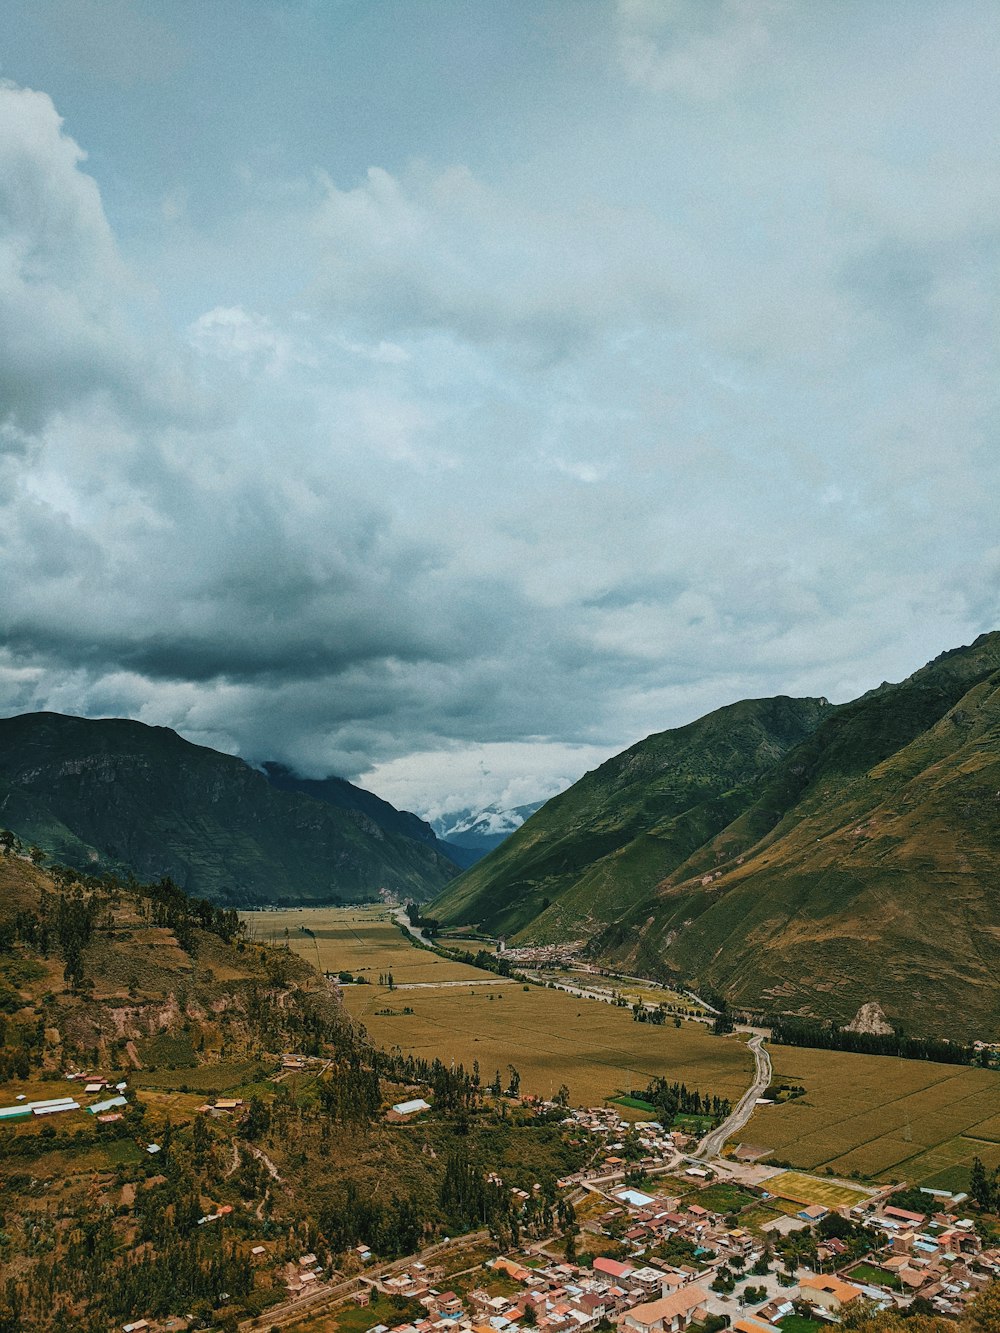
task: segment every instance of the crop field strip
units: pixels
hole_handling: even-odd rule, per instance
[[[701,1024],[685,1024],[680,1028],[635,1023],[629,1011],[553,990],[512,986],[501,989],[453,987],[430,991],[389,992],[377,987],[371,996],[366,987],[345,987],[345,1001],[353,1015],[363,1021],[372,1039],[384,1046],[399,1045],[404,1052],[462,1062],[468,1067],[478,1058],[483,1078],[489,1080],[498,1067],[505,1078],[507,1064],[514,1064],[522,1075],[522,1091],[549,1095],[565,1082],[575,1103],[598,1104],[620,1089],[638,1091],[656,1074],[735,1100],[746,1088],[751,1071],[750,1056],[741,1040],[713,1038]],[[392,1008],[393,1015],[379,1015],[379,1008]],[[413,1014],[401,1014],[403,1006],[413,1008]]]
[[[306,961],[326,971],[349,971],[376,982],[380,973],[392,972],[396,982],[403,983],[482,979],[485,974],[477,969],[443,958],[429,950],[416,947],[389,918],[385,908],[359,909],[316,908],[262,913],[245,913],[242,918],[251,925],[259,940],[281,944],[288,929],[288,946]]]
[[[860,1174],[918,1181],[952,1164],[970,1162],[977,1149],[971,1141],[977,1130],[997,1131],[1000,1118],[994,1112],[1000,1098],[1000,1075],[993,1071],[897,1059],[776,1046],[772,1048],[776,1078],[804,1084],[807,1096],[756,1113],[754,1137],[803,1169],[826,1168],[840,1175]],[[979,1155],[992,1160],[991,1141],[987,1138]],[[952,1156],[941,1152],[944,1145],[956,1143]]]

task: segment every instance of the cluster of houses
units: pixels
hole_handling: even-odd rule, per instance
[[[721,1268],[729,1265],[749,1274],[765,1254],[761,1236],[697,1202],[697,1196],[650,1195],[620,1186],[606,1195],[609,1206],[589,1228],[597,1233],[608,1227],[622,1235],[631,1252],[627,1259],[596,1257],[588,1265],[501,1257],[485,1264],[493,1279],[463,1298],[445,1286],[443,1270],[414,1265],[405,1273],[381,1280],[367,1279],[354,1299],[367,1305],[370,1287],[422,1304],[425,1315],[394,1327],[376,1325],[367,1333],[510,1333],[531,1327],[541,1333],[587,1333],[606,1320],[625,1333],[680,1333],[712,1316],[723,1315],[734,1333],[780,1333],[782,1320],[806,1309],[816,1318],[834,1325],[859,1300],[903,1308],[919,1293],[942,1315],[959,1316],[968,1302],[1000,1272],[1000,1250],[983,1250],[973,1223],[951,1212],[915,1213],[892,1206],[878,1196],[838,1212],[889,1237],[859,1263],[840,1238],[822,1239],[817,1248],[820,1272],[801,1267],[793,1274],[762,1270],[742,1281],[755,1288],[755,1299],[747,1303],[739,1285],[733,1293],[712,1289]],[[667,1263],[655,1259],[655,1247],[677,1239],[688,1240],[685,1262]],[[821,1205],[806,1205],[788,1221],[801,1229],[821,1220],[829,1211]]]
[[[605,1151],[601,1160],[593,1166],[566,1179],[563,1183],[582,1184],[589,1180],[624,1171],[626,1159],[618,1154],[624,1149],[626,1133],[635,1130],[643,1155],[634,1165],[648,1170],[657,1168],[676,1159],[677,1154],[689,1148],[693,1141],[692,1136],[680,1130],[669,1130],[658,1121],[643,1121],[630,1126],[612,1106],[569,1109],[562,1123],[567,1129],[578,1128],[605,1142]],[[708,1178],[708,1171],[693,1165],[689,1170],[692,1175]],[[550,1108],[552,1103],[542,1103]]]
[[[0,1107],[0,1125],[14,1123],[34,1117],[40,1118],[84,1109],[102,1123],[111,1123],[122,1119],[120,1108],[127,1106],[126,1090],[128,1085],[123,1081],[112,1086],[108,1080],[95,1075],[68,1073],[66,1079],[78,1085],[73,1094],[50,1098],[29,1100],[25,1094],[18,1094],[12,1105]],[[99,1100],[85,1103],[84,1097],[98,1097]]]
[[[919,1213],[888,1205],[879,1208],[864,1220],[887,1234],[889,1242],[869,1260],[886,1277],[878,1290],[889,1293],[896,1304],[906,1304],[918,1295],[928,1301],[938,1314],[957,1317],[981,1289],[1000,1276],[1000,1248],[985,1249],[972,1221],[948,1210]]]
[[[463,1297],[450,1290],[441,1290],[443,1270],[432,1270],[415,1263],[406,1273],[372,1284],[388,1294],[402,1296],[423,1306],[427,1314],[420,1319],[397,1326],[391,1333],[513,1333],[514,1329],[532,1327],[542,1333],[586,1333],[604,1320],[629,1317],[628,1329],[637,1333],[679,1333],[700,1313],[704,1314],[709,1294],[678,1270],[633,1269],[597,1258],[592,1267],[553,1262],[543,1267],[528,1267],[512,1258],[499,1256],[484,1267],[495,1280]],[[487,1287],[501,1284],[513,1294],[492,1294]],[[368,1333],[390,1333],[386,1325],[375,1325]],[[618,1266],[627,1268],[627,1278],[615,1274]],[[360,1292],[359,1303],[366,1303]]]

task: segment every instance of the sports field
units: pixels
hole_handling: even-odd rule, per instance
[[[747,1140],[773,1147],[775,1155],[809,1171],[820,1169],[842,1178],[854,1175],[938,1186],[943,1171],[952,1184],[963,1179],[954,1169],[968,1166],[976,1154],[990,1167],[1000,1164],[1000,1073],[967,1067],[772,1045],[770,1051],[776,1079],[804,1085],[807,1095],[779,1105],[758,1108],[746,1132]]]
[[[765,1187],[768,1192],[780,1198],[805,1205],[816,1204],[832,1209],[845,1205],[855,1205],[866,1199],[868,1194],[833,1181],[822,1180],[793,1171],[785,1171],[766,1180]]]
[[[565,1083],[574,1104],[596,1105],[619,1091],[638,1091],[656,1074],[736,1101],[749,1085],[754,1063],[740,1037],[714,1038],[703,1024],[685,1022],[680,1028],[635,1023],[629,1010],[537,986],[524,987],[487,972],[445,960],[410,943],[383,908],[311,909],[245,914],[259,940],[284,944],[287,927],[289,946],[311,963],[333,971],[345,970],[368,977],[373,984],[344,986],[344,1003],[378,1045],[470,1066],[478,1059],[483,1080],[489,1082],[498,1068],[505,1083],[509,1063],[519,1069],[522,1092],[550,1096]],[[377,980],[391,971],[396,988],[391,992]],[[645,1113],[625,1111],[629,1118]]]

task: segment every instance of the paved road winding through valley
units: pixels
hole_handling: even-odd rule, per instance
[[[755,1060],[755,1074],[753,1083],[724,1122],[704,1136],[695,1154],[697,1158],[705,1159],[718,1156],[728,1138],[743,1128],[750,1118],[758,1098],[762,1096],[771,1081],[772,1069],[770,1058],[763,1045],[763,1037],[756,1033],[748,1043],[748,1049],[753,1052]]]

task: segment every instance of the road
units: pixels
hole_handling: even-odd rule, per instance
[[[758,1098],[762,1096],[771,1081],[772,1069],[770,1058],[763,1045],[763,1036],[755,1034],[748,1043],[748,1048],[753,1052],[755,1060],[755,1074],[753,1083],[727,1119],[704,1136],[694,1156],[701,1159],[713,1158],[719,1155],[727,1139],[739,1131],[749,1120]]]

